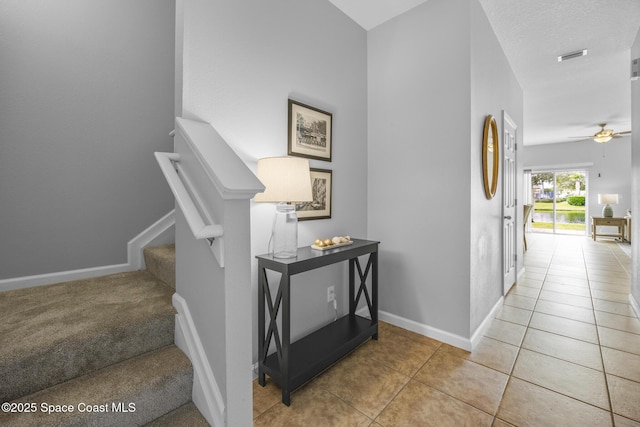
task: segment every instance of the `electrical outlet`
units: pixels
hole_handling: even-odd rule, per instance
[[[335,299],[335,287],[333,286],[331,286],[327,288],[327,301],[328,303],[334,301]]]

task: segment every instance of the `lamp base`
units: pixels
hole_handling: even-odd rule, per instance
[[[603,217],[613,217],[613,211],[612,207],[608,204],[606,204],[603,209],[602,214]]]
[[[276,214],[273,229],[273,254],[274,258],[295,258],[297,255],[297,246],[298,240],[297,236],[298,224],[297,215],[295,211],[295,206],[284,203],[281,203],[276,206]]]

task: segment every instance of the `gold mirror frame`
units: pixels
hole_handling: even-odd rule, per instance
[[[492,115],[488,115],[485,120],[483,134],[482,157],[483,177],[485,194],[488,199],[492,199],[496,193],[498,180],[499,158],[499,146],[497,125],[495,119]],[[492,163],[490,164],[491,159]]]

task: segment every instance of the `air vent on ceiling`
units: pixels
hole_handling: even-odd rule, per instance
[[[638,80],[640,77],[640,58],[635,58],[637,59],[632,60],[631,79],[632,80]]]
[[[568,53],[557,57],[559,63],[567,60],[576,58],[587,55],[587,49],[577,51]]]

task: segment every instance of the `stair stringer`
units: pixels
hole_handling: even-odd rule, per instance
[[[172,297],[174,307],[177,312],[175,319],[175,343],[189,358],[193,366],[193,383],[192,400],[198,409],[209,423],[215,427],[224,427],[226,418],[224,401],[216,381],[189,310],[186,300],[176,293]]]

